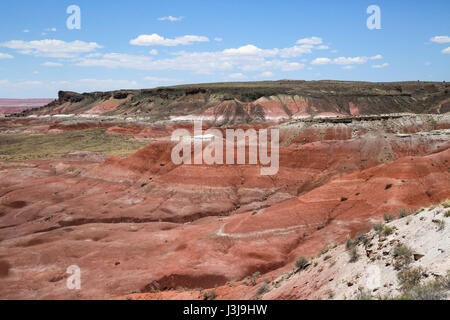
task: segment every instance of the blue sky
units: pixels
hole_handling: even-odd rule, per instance
[[[174,84],[228,81],[247,81],[288,79],[316,80],[327,79],[373,81],[394,81],[413,80],[436,81],[450,81],[450,0],[418,1],[378,1],[299,1],[232,0],[214,1],[167,1],[43,0],[39,1],[1,0],[0,6],[0,98],[56,97],[58,90],[86,91],[143,88]],[[368,30],[366,22],[370,15],[366,11],[370,5],[378,5],[381,13],[381,29]],[[70,15],[65,10],[71,5],[77,5],[81,11],[81,29],[67,29],[66,22]]]

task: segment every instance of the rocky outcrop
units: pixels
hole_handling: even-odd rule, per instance
[[[244,123],[302,118],[312,116],[353,116],[375,114],[404,113],[444,113],[450,110],[450,96],[447,83],[425,82],[375,83],[357,82],[317,81],[312,82],[298,81],[278,81],[272,82],[226,83],[178,86],[141,90],[123,90],[111,92],[76,93],[72,92],[60,92],[58,100],[40,109],[24,112],[21,116],[56,114],[87,114],[127,116],[131,115],[148,116],[153,120],[174,119],[206,119],[218,124]]]

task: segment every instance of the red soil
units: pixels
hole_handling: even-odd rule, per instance
[[[156,299],[202,299],[202,291],[194,288],[214,289],[220,299],[244,299],[253,297],[258,286],[248,286],[236,281],[257,271],[263,274],[262,279],[273,279],[290,268],[298,255],[314,255],[329,243],[338,243],[369,227],[371,222],[380,219],[384,212],[396,213],[400,208],[416,208],[433,204],[450,197],[450,143],[448,136],[420,135],[405,137],[367,127],[352,136],[353,129],[338,124],[327,127],[303,129],[288,126],[281,129],[280,168],[276,176],[261,176],[259,165],[173,165],[170,157],[173,144],[168,138],[173,126],[142,128],[135,125],[127,128],[109,127],[109,133],[125,133],[137,137],[151,137],[157,139],[128,158],[109,157],[102,162],[95,157],[69,157],[21,163],[3,163],[0,168],[0,262],[7,274],[0,278],[0,298],[58,299],[65,298],[81,299],[118,297],[141,291],[132,298]],[[66,268],[74,263],[82,269],[82,291],[72,291],[65,288]],[[185,287],[189,290],[172,290]]]

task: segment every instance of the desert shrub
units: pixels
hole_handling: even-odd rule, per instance
[[[393,214],[389,213],[384,213],[383,218],[385,222],[389,222],[393,221],[395,217],[394,216]]]
[[[206,300],[214,300],[217,296],[216,292],[214,290],[212,291],[208,291],[203,294],[203,298]]]
[[[324,248],[318,253],[317,257],[319,257],[326,253],[332,249],[333,249],[337,246],[334,244],[330,244],[332,245],[329,245]]]
[[[258,290],[258,294],[261,295],[269,291],[269,285],[265,280],[261,285]]]
[[[396,269],[400,269],[404,267],[407,267],[412,261],[412,257],[413,253],[411,249],[407,246],[401,243],[396,245],[393,252],[394,256],[396,259],[394,266]]]
[[[375,223],[373,226],[373,228],[377,233],[381,233],[382,230],[384,226],[385,225],[381,222],[377,222],[379,223]]]
[[[299,270],[303,270],[308,264],[308,259],[306,257],[302,256],[298,258],[297,258],[294,264],[297,269]]]
[[[364,244],[362,245],[366,246],[368,245],[370,241],[369,237],[365,234],[358,234],[356,238],[355,239],[356,243],[359,244]]]
[[[417,300],[441,300],[446,299],[447,295],[445,291],[438,282],[434,281],[429,283],[421,285],[418,285],[410,289],[407,295],[410,299]]]
[[[372,300],[373,298],[373,297],[370,292],[368,292],[364,290],[359,290],[357,294],[356,295],[355,299],[358,300]]]
[[[450,217],[450,210],[448,210],[444,213],[444,217]]]
[[[395,230],[394,227],[389,227],[391,226],[384,225],[382,231],[381,230],[381,235],[386,236],[391,235],[394,231]]]
[[[445,199],[447,200],[445,200],[440,204],[445,208],[449,208],[450,206],[450,199]]]
[[[438,231],[440,231],[444,230],[445,226],[445,221],[437,219],[436,220],[432,220],[433,223],[437,224],[438,228]]]
[[[412,212],[406,209],[403,209],[403,208],[399,210],[398,213],[399,218],[403,218],[410,215],[411,213],[412,215]]]
[[[442,281],[441,279],[442,287],[446,290],[450,290],[450,271],[447,271],[447,273],[445,277],[443,277]]]
[[[324,293],[326,294],[328,299],[333,299],[335,294],[334,294],[333,290],[329,289]]]
[[[345,245],[346,250],[348,250],[354,246],[355,244],[353,240],[351,239],[347,239]]]
[[[426,283],[425,284],[421,283],[421,279],[423,271],[421,268],[414,268],[416,269],[406,270],[398,274],[399,281],[402,286],[403,296],[411,300],[439,300],[446,299],[448,295],[449,283],[448,285],[449,277],[448,273],[446,277],[435,279]]]
[[[357,261],[359,257],[357,250],[357,249],[358,248],[354,247],[352,248],[348,251],[347,251],[349,255],[349,262],[351,262],[352,263]]]
[[[418,267],[418,268],[407,269],[402,271],[397,274],[398,281],[403,291],[406,292],[419,285],[422,278],[423,271],[422,268]]]

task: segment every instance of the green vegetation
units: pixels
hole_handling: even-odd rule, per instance
[[[298,258],[297,258],[294,264],[295,266],[298,270],[302,270],[305,269],[308,264],[308,259],[306,257],[302,256]]]
[[[352,263],[357,261],[359,257],[357,250],[357,249],[358,248],[354,247],[352,248],[348,251],[347,251],[349,255],[349,262],[351,262]]]
[[[404,270],[398,273],[397,275],[399,283],[401,286],[402,290],[407,291],[420,284],[421,279],[423,274],[423,272],[422,268],[418,267],[416,268],[415,268]]]
[[[319,257],[331,250],[335,248],[336,248],[337,245],[336,244],[332,244],[330,245],[329,245],[324,248],[318,253],[317,257]]]
[[[398,214],[399,218],[403,218],[412,214],[412,211],[410,211],[406,209],[400,209],[398,212]]]
[[[397,269],[401,269],[408,266],[412,261],[412,257],[413,253],[411,249],[407,246],[403,244],[399,243],[394,249],[393,253],[396,260],[393,266]]]
[[[420,267],[402,271],[397,274],[398,278],[403,294],[400,298],[411,300],[442,300],[447,299],[450,281],[450,274],[448,271],[446,276],[442,276],[422,284],[424,272]]]
[[[264,281],[261,285],[258,290],[258,294],[261,295],[268,292],[270,288],[269,289],[269,285],[268,282]]]
[[[394,216],[393,214],[388,213],[384,213],[383,218],[385,222],[389,222],[393,221],[395,217]]]
[[[208,291],[203,293],[203,298],[206,300],[214,300],[217,296],[216,292],[214,291]]]
[[[392,227],[385,224],[381,222],[380,222],[373,225],[373,229],[376,231],[379,236],[386,236],[390,235],[395,231],[395,227]]]
[[[40,159],[65,156],[64,155],[71,151],[87,151],[103,153],[108,155],[127,156],[135,152],[147,144],[147,142],[136,141],[125,135],[106,134],[104,128],[96,128],[94,129],[89,129],[66,132],[57,134],[37,135],[13,135],[9,134],[5,135],[0,135],[0,161],[22,161],[34,159]]]
[[[445,200],[440,204],[445,208],[450,208],[450,199],[447,199]]]
[[[387,226],[389,225],[384,225],[384,226],[381,232],[381,235],[386,236],[390,235],[394,232],[395,228],[393,227]]]
[[[379,234],[380,234],[384,226],[385,225],[381,222],[377,222],[379,223],[375,223],[373,226],[374,231],[375,231]]]

